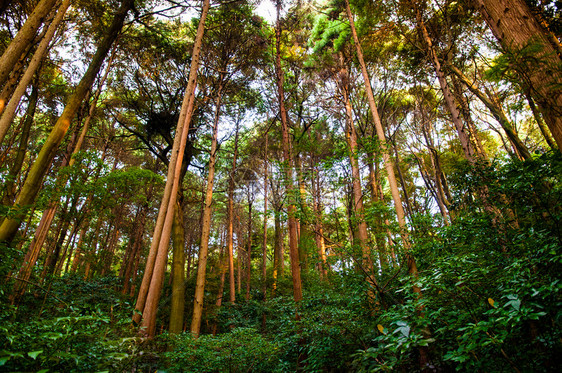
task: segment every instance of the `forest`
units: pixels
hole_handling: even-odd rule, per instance
[[[551,0],[0,0],[0,372],[558,372],[562,364],[562,1]]]

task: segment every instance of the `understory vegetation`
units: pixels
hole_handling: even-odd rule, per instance
[[[560,324],[562,320],[560,229],[562,188],[562,157],[545,153],[530,162],[507,162],[457,170],[453,186],[460,191],[456,199],[455,219],[450,226],[441,226],[438,216],[417,216],[412,233],[414,255],[418,258],[419,276],[414,279],[401,267],[370,275],[377,277],[380,288],[371,288],[361,272],[349,267],[333,270],[324,282],[313,271],[303,274],[304,298],[297,306],[292,299],[290,281],[282,279],[275,295],[264,302],[262,292],[254,291],[251,298],[217,308],[209,305],[202,336],[196,339],[187,331],[174,336],[164,332],[152,340],[143,340],[130,320],[134,300],[117,292],[121,281],[115,277],[102,277],[86,280],[75,274],[50,279],[41,286],[33,286],[17,308],[2,301],[0,331],[2,371],[150,371],[183,372],[290,372],[298,369],[309,372],[335,371],[382,372],[418,370],[420,348],[426,349],[430,357],[429,371],[545,372],[558,370],[562,356]],[[165,286],[158,322],[159,330],[167,323],[170,287]],[[511,211],[505,220],[499,221],[487,212],[483,205],[505,210],[507,201]],[[484,201],[474,195],[484,185],[489,187],[489,199]],[[187,295],[194,290],[194,278],[188,278]],[[4,274],[15,257],[13,253],[3,266]],[[3,298],[10,292],[9,282],[2,286]],[[417,296],[410,288],[420,286],[423,296]],[[209,294],[216,286],[210,278]],[[492,185],[488,180],[500,180]]]

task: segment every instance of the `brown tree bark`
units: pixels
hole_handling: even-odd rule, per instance
[[[14,204],[14,208],[20,209],[30,205],[34,202],[50,163],[55,156],[59,146],[66,134],[71,123],[100,70],[102,63],[120,32],[127,14],[135,0],[123,0],[113,19],[112,23],[100,43],[85,74],[69,99],[62,113],[40,151]],[[0,242],[10,243],[19,229],[20,224],[26,212],[17,212],[14,217],[5,219],[0,226]]]
[[[360,247],[362,255],[362,264],[365,270],[371,273],[373,269],[373,263],[370,251],[369,242],[369,237],[364,214],[363,197],[359,165],[358,144],[357,134],[353,118],[353,112],[350,99],[350,82],[349,73],[344,61],[343,55],[340,52],[340,62],[339,85],[345,108],[346,116],[346,127],[345,134],[349,152],[349,161],[351,166],[352,174],[351,180],[353,200],[353,206],[350,210],[353,216],[350,216],[352,225],[356,227],[353,231],[356,232],[354,243]]]
[[[138,212],[135,216],[135,220],[132,235],[130,238],[130,245],[129,255],[124,260],[122,266],[124,269],[122,276],[123,284],[122,294],[127,294],[130,292],[132,279],[132,275],[135,263],[137,263],[141,253],[142,243],[148,210],[148,201],[140,207]],[[151,190],[149,196],[153,195]],[[146,198],[150,200],[150,197]]]
[[[479,98],[490,111],[501,126],[515,149],[520,159],[527,160],[531,158],[530,153],[517,134],[502,108],[497,98],[489,94],[486,94],[479,89],[478,88],[475,83],[471,82],[457,67],[450,65],[449,68],[473,94]]]
[[[12,123],[21,99],[38,68],[42,62],[50,43],[64,16],[70,4],[70,0],[63,0],[54,19],[49,26],[47,31],[40,43],[19,83],[6,107],[1,112],[2,114],[0,118],[0,143],[2,143],[11,123]]]
[[[267,131],[265,135],[264,158],[264,217],[263,230],[262,253],[262,292],[264,303],[267,298],[267,273],[266,269],[267,263],[267,243],[268,205],[268,134]],[[265,319],[265,313],[264,315],[264,321]]]
[[[519,56],[517,64],[512,65],[520,76],[523,89],[530,91],[540,110],[559,148],[562,149],[562,59],[560,41],[541,25],[524,0],[472,0],[480,12],[505,52]],[[533,55],[529,55],[526,49],[535,44],[542,48],[538,53],[533,50]]]
[[[33,11],[29,16],[23,26],[18,32],[14,38],[10,43],[0,58],[0,86],[3,86],[14,66],[22,55],[25,50],[34,38],[37,31],[41,25],[48,16],[58,0],[41,0],[36,6]]]
[[[349,20],[353,38],[364,81],[368,101],[380,146],[381,152],[383,156],[387,177],[395,207],[398,223],[401,230],[401,234],[405,248],[409,249],[410,245],[407,230],[404,211],[394,172],[394,166],[388,150],[386,139],[374,97],[361,46],[356,31],[352,13],[349,5],[349,1],[345,0],[346,11]],[[408,265],[416,272],[415,263],[412,262]]]
[[[238,147],[239,125],[238,120],[236,124],[234,146],[234,151],[232,163],[232,166],[229,177],[228,190],[227,213],[227,250],[228,258],[229,280],[229,301],[233,304],[235,301],[236,292],[235,285],[234,262],[233,243],[233,233],[234,213],[233,209],[235,184],[234,180],[236,172],[236,165],[238,154]]]
[[[313,169],[314,175],[312,179],[313,205],[314,214],[315,234],[316,245],[318,250],[318,271],[322,280],[327,280],[327,271],[329,267],[327,262],[326,249],[323,230],[322,217],[322,211],[323,211],[321,194],[320,171],[318,167],[312,164],[311,167]]]
[[[251,277],[251,265],[252,241],[252,212],[253,202],[252,200],[253,196],[251,196],[252,191],[250,187],[248,189],[248,236],[247,240],[246,261],[246,290],[245,299],[248,300],[250,299]]]
[[[34,119],[35,111],[37,106],[38,96],[38,89],[37,85],[34,85],[31,92],[26,112],[22,120],[23,121],[17,153],[13,163],[10,168],[6,183],[4,185],[4,193],[2,199],[2,204],[8,206],[13,203],[16,193],[16,177],[20,174],[25,158],[28,145],[28,141]]]
[[[456,129],[463,151],[465,157],[470,163],[474,163],[476,160],[477,153],[472,142],[471,141],[468,130],[463,123],[461,119],[461,114],[458,109],[453,94],[450,89],[440,62],[422,17],[420,6],[416,1],[412,4],[415,8],[417,24],[427,48],[428,55],[436,73],[445,102],[447,108],[452,118],[453,123]]]
[[[198,337],[200,333],[204,299],[204,292],[206,280],[206,270],[211,223],[212,202],[215,166],[217,155],[217,146],[218,126],[222,101],[223,79],[221,79],[221,83],[218,88],[217,96],[215,104],[215,116],[213,126],[213,131],[207,179],[207,184],[204,204],[203,208],[202,229],[198,265],[193,314],[190,331],[194,337]]]
[[[192,55],[189,78],[183,101],[173,146],[171,159],[169,165],[166,185],[156,224],[143,278],[135,306],[136,311],[133,316],[133,321],[140,322],[143,316],[142,333],[153,338],[155,331],[156,313],[161,291],[174,212],[175,206],[175,200],[179,186],[183,158],[195,100],[194,96],[202,41],[205,28],[205,21],[210,5],[210,0],[204,0]]]
[[[287,113],[284,100],[284,74],[281,65],[281,24],[280,19],[281,1],[277,1],[276,41],[276,52],[275,67],[279,109],[282,126],[282,138],[284,165],[286,195],[289,200],[287,208],[288,212],[289,248],[291,263],[291,270],[294,300],[298,302],[302,300],[302,287],[299,258],[296,213],[296,206],[294,200],[293,190],[294,190],[292,170],[292,158],[290,155],[290,145]]]

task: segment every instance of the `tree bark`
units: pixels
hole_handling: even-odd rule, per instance
[[[57,0],[41,0],[36,6],[33,11],[27,19],[25,23],[8,46],[0,58],[0,86],[4,85],[10,73],[25,50],[34,38],[37,31],[56,4]]]
[[[2,143],[11,123],[12,123],[21,99],[38,68],[42,62],[50,43],[70,4],[70,0],[63,0],[54,19],[49,26],[47,31],[40,43],[19,83],[10,100],[2,112],[0,119],[0,143]]]
[[[123,0],[120,7],[114,17],[111,25],[98,47],[86,72],[68,101],[61,116],[57,121],[31,168],[24,184],[14,204],[13,208],[20,209],[33,204],[40,188],[44,177],[48,170],[48,166],[55,156],[59,146],[66,134],[71,123],[94,81],[106,56],[122,28],[126,16],[135,0]],[[25,216],[25,212],[17,212],[14,217],[5,219],[0,226],[0,242],[10,243],[17,232],[22,221]]]
[[[279,110],[282,126],[282,139],[285,174],[285,184],[287,198],[289,199],[287,208],[288,212],[289,248],[291,263],[291,271],[293,287],[293,297],[296,302],[302,301],[302,287],[299,258],[296,213],[296,206],[294,201],[292,167],[292,158],[290,155],[290,145],[287,112],[285,107],[284,86],[284,74],[281,65],[281,26],[280,19],[281,1],[277,1],[276,41],[276,50],[275,69],[277,80],[277,87]]]
[[[173,251],[172,274],[172,294],[170,315],[169,330],[170,334],[177,334],[183,332],[185,300],[185,238],[182,203],[182,197],[176,204],[176,208],[172,230],[173,232]]]
[[[531,158],[530,153],[517,134],[498,101],[495,97],[485,94],[460,71],[457,67],[450,65],[449,67],[452,72],[457,75],[463,84],[476,96],[481,100],[501,126],[521,159],[527,160]]]
[[[213,135],[212,140],[206,191],[203,211],[201,241],[199,255],[197,276],[194,303],[193,315],[190,330],[193,336],[197,338],[200,333],[201,324],[203,309],[205,282],[206,284],[206,270],[211,223],[212,202],[215,166],[217,155],[217,147],[218,125],[219,121],[223,87],[221,78],[221,84],[218,89],[216,101],[215,116],[213,126]]]
[[[562,149],[562,60],[560,43],[549,31],[542,27],[540,23],[533,14],[524,0],[472,0],[475,4],[505,52],[517,56],[519,63],[513,65],[520,76],[524,91],[528,89],[536,102],[553,136],[559,149]],[[533,48],[534,44],[540,46],[541,50],[536,53]],[[528,55],[532,51],[533,56]]]
[[[12,204],[14,200],[16,192],[16,177],[20,174],[25,158],[28,145],[28,141],[34,119],[36,109],[38,100],[38,86],[34,85],[30,96],[27,109],[23,119],[23,125],[21,130],[20,139],[16,156],[14,162],[11,166],[4,189],[2,204],[8,206]]]
[[[456,129],[463,151],[465,158],[471,163],[475,163],[475,156],[477,155],[468,133],[467,129],[461,121],[461,114],[458,109],[454,99],[454,97],[449,87],[436,52],[433,46],[433,43],[429,35],[421,14],[418,3],[414,3],[418,27],[426,44],[428,54],[437,76],[445,101],[446,106],[452,118],[453,123]]]
[[[268,204],[268,138],[268,132],[265,135],[264,160],[264,217],[263,230],[262,253],[262,292],[264,303],[267,298],[267,274],[266,270],[267,262],[267,242]]]
[[[194,97],[203,35],[205,28],[205,21],[210,5],[210,0],[204,0],[191,60],[190,72],[176,131],[163,199],[159,211],[149,255],[147,259],[145,271],[137,299],[133,319],[137,324],[144,317],[142,324],[143,333],[150,337],[154,337],[155,329],[156,313],[162,285],[175,206],[175,200],[179,185],[183,158],[194,105]]]
[[[236,293],[235,284],[234,261],[233,244],[233,233],[234,213],[233,209],[234,193],[235,184],[234,180],[236,172],[236,165],[238,153],[239,124],[237,120],[236,125],[232,166],[229,177],[228,190],[227,213],[227,244],[229,276],[229,301],[234,304]]]
[[[368,232],[364,214],[363,197],[359,164],[357,132],[354,123],[353,116],[353,112],[350,99],[350,83],[348,70],[345,64],[342,54],[340,52],[340,62],[341,66],[339,75],[340,79],[339,85],[345,107],[346,117],[346,129],[345,134],[349,152],[349,161],[351,166],[352,174],[351,180],[353,200],[353,206],[350,210],[352,215],[350,216],[352,225],[355,226],[354,232],[356,232],[354,243],[360,247],[362,256],[362,264],[365,270],[371,273],[373,268],[373,263],[370,251]]]

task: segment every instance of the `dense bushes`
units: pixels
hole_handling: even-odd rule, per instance
[[[205,330],[217,329],[218,333],[194,339],[187,333],[176,336],[164,334],[149,342],[141,341],[130,323],[131,301],[113,290],[119,285],[115,277],[87,281],[71,276],[52,280],[48,293],[36,288],[23,299],[20,308],[7,306],[6,295],[10,292],[9,282],[3,284],[0,320],[0,370],[13,371],[145,371],[159,369],[170,372],[290,372],[294,371],[321,372],[426,371],[553,372],[560,367],[562,306],[560,273],[562,262],[560,229],[562,160],[559,156],[545,155],[531,162],[499,165],[481,165],[476,169],[465,169],[456,176],[454,188],[460,191],[452,214],[454,218],[451,226],[443,226],[430,215],[413,218],[413,251],[419,266],[419,276],[413,279],[404,268],[389,268],[375,274],[381,286],[380,291],[370,290],[362,272],[345,269],[333,270],[326,283],[308,274],[304,300],[297,306],[292,300],[289,281],[279,281],[278,295],[264,302],[257,292],[254,299],[224,305],[217,311],[211,306]],[[421,353],[428,355],[428,366],[420,367]],[[166,307],[162,307],[161,326],[167,318]],[[421,287],[421,297],[411,291],[414,285]]]

